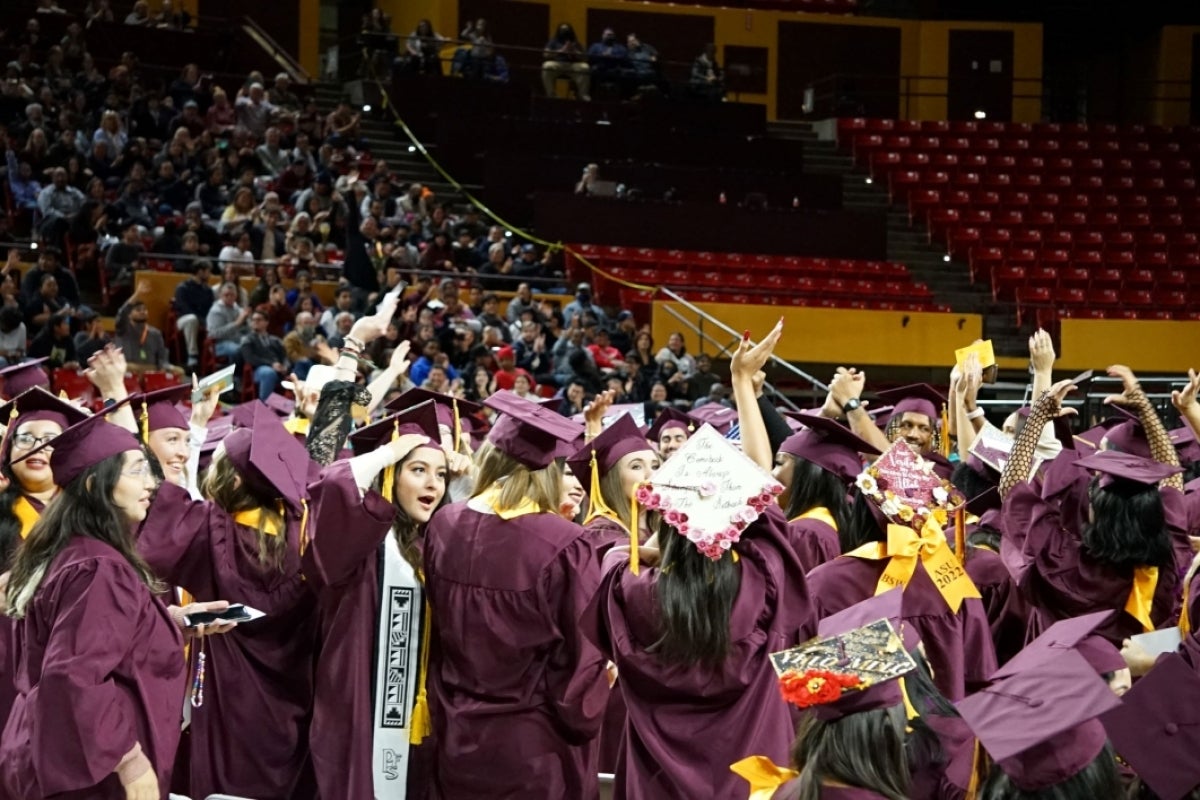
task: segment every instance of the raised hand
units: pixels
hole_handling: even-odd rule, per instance
[[[1188,381],[1182,389],[1172,391],[1171,396],[1172,403],[1181,414],[1185,414],[1197,404],[1197,396],[1200,391],[1200,374],[1194,369],[1188,369]]]

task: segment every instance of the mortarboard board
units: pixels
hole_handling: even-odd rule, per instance
[[[349,438],[355,454],[360,455],[370,452],[386,444],[395,436],[411,434],[423,435],[436,447],[441,448],[439,426],[435,403],[431,400],[426,400],[375,422],[352,433]]]
[[[867,412],[878,429],[885,430],[895,409],[891,404],[877,408],[868,408]]]
[[[0,370],[0,378],[3,382],[3,397],[11,398],[20,394],[33,387],[50,388],[50,381],[46,370],[41,366],[49,359],[45,357],[26,361]]]
[[[544,408],[548,409],[557,413],[561,407],[563,400],[561,397],[553,397],[549,398],[543,398],[535,400],[536,403]]]
[[[177,408],[175,404],[191,396],[192,389],[191,385],[182,384],[132,396],[131,405],[143,437],[150,432],[165,429],[174,428],[188,430],[189,422]]]
[[[1125,694],[1121,705],[1100,717],[1114,748],[1136,772],[1160,800],[1180,800],[1200,783],[1200,761],[1195,757],[1200,744],[1200,676],[1176,653],[1158,659],[1154,667]]]
[[[699,424],[708,423],[722,436],[728,435],[738,421],[738,413],[735,409],[726,407],[718,403],[707,403],[697,408],[693,408],[688,415]]]
[[[1116,416],[1110,416],[1091,427],[1074,436],[1076,441],[1081,441],[1095,449],[1098,449],[1110,430],[1123,422],[1127,421],[1128,417]]]
[[[1181,463],[1184,467],[1200,460],[1200,444],[1190,426],[1184,425],[1169,431],[1170,438],[1177,451]]]
[[[286,418],[292,415],[295,410],[296,404],[295,400],[290,399],[283,395],[272,393],[263,403],[269,409],[278,416],[282,418]]]
[[[1127,664],[1120,652],[1112,643],[1102,636],[1098,635],[1090,635],[1079,642],[1075,649],[1092,667],[1101,676],[1127,668]]]
[[[1053,624],[1027,645],[1003,666],[990,676],[989,680],[998,680],[1025,671],[1035,670],[1041,664],[1054,659],[1061,652],[1077,649],[1079,644],[1088,638],[1100,627],[1109,621],[1115,613],[1112,609],[1058,621]]]
[[[40,387],[32,387],[0,406],[0,423],[12,428],[14,423],[38,420],[45,420],[55,422],[65,429],[88,418],[90,414],[74,404],[58,397]],[[11,436],[16,430],[10,430],[7,435]]]
[[[236,429],[225,438],[224,443],[226,456],[249,486],[262,495],[280,498],[294,509],[299,509],[308,496],[307,488],[310,458],[303,444],[287,431],[279,417],[263,404],[253,406],[253,418],[249,427]]]
[[[784,440],[779,448],[780,452],[808,461],[837,476],[848,484],[853,482],[862,469],[861,453],[876,456],[881,454],[876,447],[863,440],[847,428],[834,420],[814,415],[800,415],[799,421],[808,428]]]
[[[920,644],[920,636],[915,627],[903,623],[902,607],[903,589],[898,587],[878,594],[822,619],[818,622],[817,637],[829,637],[846,633],[869,624],[879,619],[887,619],[895,631],[900,635],[906,650],[911,651]]]
[[[89,468],[112,456],[132,450],[140,450],[141,446],[136,437],[126,429],[112,423],[108,418],[109,414],[124,406],[129,401],[127,399],[106,408],[100,413],[86,418],[72,425],[51,441],[42,444],[23,455],[18,461],[27,459],[47,448],[51,448],[50,465],[56,484],[63,488]]]
[[[622,457],[631,453],[651,450],[643,434],[630,415],[624,413],[591,441],[586,443],[566,461],[585,489],[592,495],[592,481],[593,477],[592,460],[594,454],[598,469],[595,476],[597,480],[607,472],[614,469]],[[597,503],[596,499],[592,497],[592,504]]]
[[[691,416],[672,407],[667,407],[657,417],[646,433],[648,439],[656,443],[660,442],[662,434],[667,430],[673,428],[683,429],[690,436],[699,427],[700,422]]]
[[[856,713],[896,706],[903,702],[903,691],[897,680],[915,669],[916,664],[905,648],[892,620],[898,604],[901,591],[891,591],[864,601],[838,615],[841,624],[824,623],[824,629],[836,632],[819,634],[818,638],[781,652],[771,653],[769,657],[778,677],[782,698],[802,709],[811,709],[820,720],[831,721]],[[854,625],[849,630],[840,630],[844,625]]]
[[[1128,453],[1110,450],[1103,450],[1078,459],[1075,465],[1101,474],[1100,486],[1105,487],[1120,479],[1151,486],[1155,485],[1161,481],[1183,471],[1181,467],[1162,463]]]
[[[939,427],[941,410],[946,403],[946,398],[933,387],[923,382],[893,389],[880,391],[877,394],[880,399],[894,406],[889,422],[907,412],[921,413],[927,415],[935,429]]]
[[[399,395],[386,404],[385,408],[390,411],[400,411],[431,399],[434,403],[439,425],[445,426],[453,433],[457,431],[456,437],[461,438],[461,433],[477,431],[487,427],[477,415],[484,410],[481,404],[421,388],[415,387]],[[455,447],[459,446],[456,440]]]
[[[1011,675],[955,704],[962,718],[976,735],[995,763],[1019,789],[1031,792],[1055,786],[1075,776],[1101,753],[1107,740],[1104,728],[1097,717],[1122,703],[1084,658],[1075,650],[1064,650],[1030,668]]]
[[[484,405],[502,414],[489,433],[488,440],[500,450],[530,469],[543,469],[557,458],[573,454],[584,431],[584,427],[567,419],[556,412],[524,399],[507,390],[495,393],[486,399]]]
[[[251,427],[257,410],[260,406],[270,411],[261,400],[256,399],[236,405],[230,410],[229,414],[235,427],[240,428],[244,428]]]

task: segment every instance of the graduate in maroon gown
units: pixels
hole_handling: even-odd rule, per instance
[[[903,620],[919,633],[939,691],[951,701],[963,698],[969,687],[982,685],[997,665],[987,616],[977,589],[949,549],[941,525],[946,522],[946,509],[963,502],[953,487],[938,479],[930,467],[903,443],[897,443],[857,479],[851,525],[843,539],[844,555],[809,572],[810,590],[822,618],[842,610],[870,596],[898,585],[904,587]],[[919,479],[920,487],[904,483]],[[934,573],[945,577],[935,584]]]
[[[9,400],[25,392],[31,388],[39,387],[49,391],[50,387],[49,377],[43,365],[49,357],[35,359],[31,359],[0,369],[0,396],[5,400]]]
[[[337,514],[316,520],[313,539],[303,558],[304,571],[318,591],[323,644],[318,662],[310,744],[321,800],[424,796],[428,777],[413,768],[410,746],[419,673],[423,594],[418,578],[424,526],[446,499],[447,468],[433,401],[426,401],[355,432],[351,438],[357,457],[336,463],[325,472],[349,470],[362,495],[361,510],[354,511],[352,499],[337,505]],[[381,612],[386,607],[388,637],[381,636]]]
[[[1124,796],[1114,754],[1099,717],[1122,703],[1077,650],[1047,646],[1034,655],[1025,650],[1026,665],[957,704],[959,711],[993,761],[978,795],[989,800],[1035,800],[1101,798],[1120,798]]]
[[[646,439],[630,415],[626,412],[598,433],[567,461],[567,465],[587,489],[588,507],[583,523],[602,557],[610,547],[619,544],[632,545],[634,534],[630,531],[636,531],[636,541],[642,544],[649,535],[645,510],[635,511],[634,499],[637,488],[647,481],[660,464],[658,453],[648,447]],[[623,741],[626,714],[622,694],[615,688],[610,694],[600,738],[599,771],[613,774]],[[586,409],[590,434],[592,425],[597,426],[613,394],[603,393]]]
[[[1088,488],[1086,515],[1092,521],[1079,526],[1080,512],[1064,514],[1057,505],[1044,499],[1027,481],[1036,433],[1056,412],[1071,383],[1062,381],[1035,402],[1029,421],[1018,438],[999,487],[1004,500],[1001,554],[1031,606],[1030,638],[1055,620],[1113,608],[1120,611],[1098,632],[1119,647],[1128,636],[1150,630],[1173,619],[1181,594],[1174,540],[1186,540],[1179,524],[1186,524],[1177,455],[1161,422],[1130,371],[1123,367],[1112,367],[1109,373],[1123,377],[1124,393],[1112,399],[1138,411],[1157,460],[1106,450],[1077,460],[1074,468],[1101,474]]]
[[[650,426],[645,437],[656,446],[661,457],[664,461],[670,458],[699,426],[699,422],[691,416],[672,407],[666,407]]]
[[[847,526],[850,512],[847,491],[862,470],[862,454],[877,456],[881,452],[835,421],[820,416],[800,415],[798,420],[807,427],[784,441],[777,454],[774,475],[786,488],[780,499],[787,518],[789,535],[805,568],[809,570],[841,554],[839,531]]]
[[[870,598],[822,621],[817,639],[770,656],[783,700],[801,710],[790,762],[795,769],[785,773],[759,755],[731,765],[732,771],[750,781],[753,788],[763,789],[792,776],[769,796],[774,800],[902,800],[912,799],[910,770],[906,756],[906,682],[916,667],[897,628],[901,606],[901,593],[894,591]]]
[[[424,559],[425,583],[433,620],[427,689],[434,730],[435,762],[433,797],[445,800],[489,798],[594,798],[598,795],[595,742],[609,691],[601,654],[582,636],[578,617],[599,582],[599,557],[584,529],[557,515],[561,492],[561,459],[576,451],[583,431],[580,425],[506,391],[490,396],[485,404],[502,414],[479,453],[476,490],[470,501],[452,504],[436,513],[426,529]]]
[[[194,499],[199,499],[198,479],[199,453],[207,434],[206,426],[216,409],[217,395],[211,392],[209,397],[193,403],[190,415],[186,417],[177,405],[192,397],[195,385],[182,384],[134,396],[130,403],[137,425],[137,435],[141,438],[157,472],[162,478],[187,489]]]
[[[658,529],[644,548],[613,547],[605,558],[605,579],[583,618],[582,626],[618,668],[618,685],[627,706],[626,742],[616,766],[614,798],[654,798],[735,797],[743,786],[727,765],[754,753],[784,761],[795,728],[787,707],[776,699],[778,690],[768,655],[804,640],[816,628],[801,564],[787,539],[786,522],[773,497],[783,487],[769,475],[770,449],[750,379],[769,355],[781,332],[778,328],[758,346],[743,343],[733,360],[733,387],[738,400],[744,455],[707,425],[699,429],[652,477],[642,504],[662,509]]]
[[[3,489],[0,493],[0,574],[7,573],[19,548],[39,518],[47,503],[58,491],[46,453],[21,461],[22,456],[70,426],[87,418],[86,412],[38,387],[28,389],[0,407],[0,419],[6,426],[6,434],[0,445],[0,459]],[[0,730],[6,721],[16,695],[14,683],[16,653],[13,648],[14,622],[6,617],[0,617]]]
[[[313,792],[307,740],[313,697],[313,665],[316,646],[316,595],[301,573],[300,560],[313,519],[329,519],[341,512],[347,520],[361,502],[349,476],[335,473],[311,487],[307,485],[313,465],[304,448],[269,410],[256,405],[252,427],[234,430],[220,445],[202,487],[209,500],[192,502],[185,489],[164,481],[139,532],[138,550],[158,575],[202,601],[228,599],[261,610],[266,616],[213,641],[207,650],[203,702],[193,704],[190,732],[190,792],[198,797],[222,791],[264,800],[311,797]],[[193,670],[197,668],[198,647],[192,649]]]
[[[0,741],[0,779],[11,797],[165,798],[180,733],[185,677],[181,615],[175,616],[156,596],[159,585],[135,549],[130,529],[145,517],[155,483],[149,465],[134,435],[98,416],[72,426],[55,438],[50,464],[63,492],[45,511],[19,552],[7,589],[8,614],[17,620],[18,661],[16,683],[20,694]],[[49,449],[31,450],[30,457],[48,453]]]

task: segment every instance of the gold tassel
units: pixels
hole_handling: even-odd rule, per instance
[[[640,527],[639,520],[639,510],[637,500],[636,486],[630,498],[631,505],[630,546],[630,567],[631,571],[635,576],[639,574],[640,567],[639,538]]]
[[[454,424],[453,443],[454,452],[459,452],[460,444],[462,433],[462,426],[460,412],[456,397],[452,402]]]
[[[432,734],[432,721],[428,706],[427,692],[426,688],[430,642],[431,616],[431,608],[426,598],[425,604],[424,625],[422,633],[422,647],[419,663],[417,693],[410,721],[409,741],[411,745],[421,744],[426,738]]]
[[[906,720],[910,722],[915,719],[919,718],[919,713],[915,708],[912,703],[908,693],[905,679],[902,675],[898,680],[905,710]],[[910,725],[905,727],[910,733],[912,729]]]
[[[960,506],[955,512],[954,525],[955,523],[955,551],[960,564],[964,563],[966,559],[965,518],[965,508]]]
[[[143,401],[140,416],[140,427],[142,440],[145,445],[149,446],[149,426],[148,403]]]
[[[949,428],[949,416],[947,407],[944,403],[941,410],[940,426],[941,424],[940,451],[942,456],[948,458],[951,452],[951,446]]]
[[[389,503],[394,502],[395,464],[391,463],[383,471],[381,487],[381,493]],[[392,435],[390,441],[394,442],[399,439],[398,424],[398,420],[394,424]]]

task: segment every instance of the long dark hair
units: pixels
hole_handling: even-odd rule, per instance
[[[1087,766],[1070,778],[1054,786],[1038,790],[1022,790],[1000,769],[993,766],[978,795],[978,800],[1094,800],[1098,798],[1117,798],[1125,796],[1117,770],[1114,753],[1110,745],[1106,743],[1097,757]]]
[[[118,551],[133,568],[151,591],[158,592],[162,589],[146,563],[136,551],[130,524],[120,513],[113,502],[113,493],[124,467],[125,453],[118,453],[90,467],[64,487],[59,495],[48,505],[17,554],[10,578],[7,593],[9,616],[21,617],[49,565],[75,536],[86,536],[108,544]]]
[[[930,766],[937,767],[946,763],[946,754],[939,737],[926,721],[928,715],[948,717],[959,717],[958,712],[936,687],[926,658],[917,648],[909,652],[918,667],[903,677],[905,691],[912,706],[918,713],[917,717],[907,722],[911,730],[907,739],[907,752],[908,762],[913,772],[922,767]]]
[[[793,764],[800,773],[795,800],[820,800],[822,781],[832,781],[873,791],[890,800],[907,800],[910,781],[910,773],[905,754],[905,717],[903,705],[861,712],[832,721],[823,721],[810,713],[803,714],[792,749]]]
[[[657,578],[657,591],[663,630],[663,636],[651,647],[666,662],[713,667],[719,666],[728,654],[731,645],[729,625],[733,602],[740,588],[740,574],[731,557],[723,557],[715,562],[701,553],[686,537],[680,535],[663,521],[657,527],[659,541],[662,548],[662,565]]]
[[[1084,526],[1083,537],[1084,548],[1091,557],[1118,567],[1158,566],[1165,567],[1172,564],[1174,559],[1158,487],[1117,479],[1105,487],[1100,487],[1098,479],[1093,480],[1088,490],[1093,520]]]
[[[840,526],[838,532],[842,553],[847,553],[870,542],[886,541],[886,530],[875,515],[871,501],[855,487],[851,491],[851,498],[847,523],[844,527]]]
[[[850,526],[851,507],[847,500],[847,489],[841,478],[808,460],[782,454],[793,459],[794,465],[790,489],[789,503],[785,515],[790,520],[815,508],[823,507],[829,510],[835,521],[839,531]]]

